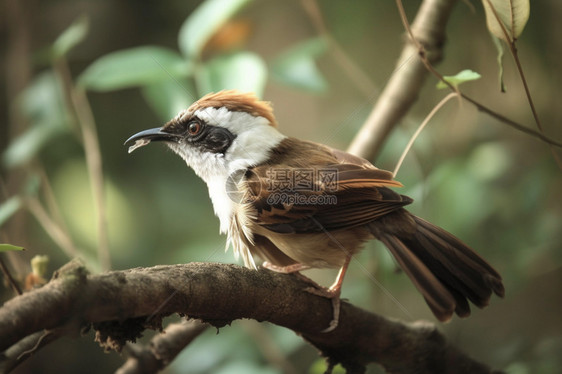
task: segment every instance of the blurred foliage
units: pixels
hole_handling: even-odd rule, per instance
[[[322,38],[317,38],[299,43],[278,57],[272,67],[272,72],[273,78],[280,82],[287,84],[293,87],[309,91],[322,93],[326,91],[328,87],[327,81],[323,77],[321,73],[314,62],[314,58],[325,53],[328,47],[326,40]]]
[[[203,2],[190,14],[182,25],[179,32],[178,39],[178,43],[183,55],[189,59],[199,59],[206,44],[221,27],[237,12],[244,6],[251,2],[251,0],[209,0]]]
[[[86,37],[89,30],[89,21],[87,17],[83,16],[72,23],[54,42],[52,48],[53,52],[53,56],[55,59],[63,57],[69,53],[71,49],[72,49],[83,41]]]
[[[207,92],[231,87],[253,92],[273,102],[282,132],[344,149],[368,116],[378,92],[366,97],[353,83],[326,41],[298,1],[205,0],[157,2],[63,1],[51,2],[15,2],[24,12],[5,9],[29,33],[7,33],[15,27],[11,22],[0,33],[11,41],[0,48],[9,57],[0,61],[6,93],[2,98],[1,159],[0,241],[26,247],[28,251],[7,253],[20,281],[29,271],[29,259],[38,254],[49,255],[51,272],[69,259],[54,243],[50,235],[26,209],[30,198],[38,199],[55,225],[68,234],[79,252],[96,270],[96,213],[75,105],[75,96],[86,90],[97,126],[105,176],[110,246],[114,269],[194,261],[233,262],[232,254],[224,252],[225,238],[218,235],[218,226],[205,186],[179,158],[155,146],[129,156],[122,142],[134,132],[163,123]],[[452,100],[432,121],[417,140],[398,177],[405,186],[402,192],[416,199],[410,210],[458,235],[496,266],[505,278],[507,299],[493,299],[488,309],[442,327],[456,344],[476,357],[511,373],[550,373],[561,367],[562,327],[559,319],[562,252],[562,179],[547,146],[476,111],[467,104]],[[203,334],[175,360],[167,372],[218,373],[322,372],[325,367],[314,350],[285,328],[237,320],[231,327]],[[473,15],[459,2],[449,25],[445,58],[437,70],[448,76],[464,70],[477,71],[483,78],[459,87],[471,96],[520,123],[535,126],[516,71],[507,54],[503,60],[503,79],[511,90],[501,95],[497,86],[496,49],[487,34],[485,9],[479,6]],[[381,89],[395,68],[394,64],[401,48],[403,31],[394,3],[363,0],[350,5],[345,1],[318,2],[327,28],[352,61]],[[535,1],[531,18],[516,25],[518,51],[547,135],[562,140],[562,108],[555,103],[562,81],[559,67],[562,5]],[[433,319],[424,302],[379,243],[369,243],[351,264],[342,295],[368,310],[406,320]],[[20,367],[16,372],[109,372],[122,365],[121,357],[104,355],[89,336],[72,342],[57,341]],[[409,138],[445,91],[435,90],[436,79],[430,78],[414,109],[387,141],[377,166],[391,170]],[[331,271],[313,271],[309,275],[327,285],[336,275]],[[419,2],[405,2],[411,20]],[[67,65],[72,82],[66,81],[60,67]],[[12,297],[8,288],[2,291],[3,300]],[[370,367],[369,373],[381,373],[380,368]],[[14,34],[25,38],[14,43]]]
[[[13,139],[9,146],[2,155],[2,160],[5,167],[17,167],[25,166],[50,140],[66,131],[68,127],[67,113],[64,104],[63,96],[59,85],[55,76],[52,72],[45,72],[40,74],[30,82],[30,84],[21,95],[19,104],[21,109],[21,114],[29,120],[31,125],[24,133]]]
[[[13,215],[21,208],[22,202],[20,198],[15,196],[5,200],[4,200],[0,206],[0,227]]]
[[[259,56],[250,52],[237,52],[237,53],[221,56],[214,58],[198,70],[195,78],[197,85],[202,92],[216,92],[226,88],[228,89],[233,88],[238,89],[244,92],[254,92],[261,96],[266,82],[266,69],[265,64]]]
[[[193,67],[187,63],[175,52],[166,48],[145,46],[111,53],[100,58],[90,65],[80,76],[78,80],[79,84],[87,89],[99,91],[110,91],[118,89],[148,85],[189,76]]]

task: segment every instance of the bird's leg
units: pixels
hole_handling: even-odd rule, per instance
[[[334,283],[329,289],[332,292],[337,292],[338,296],[341,292],[341,287],[347,270],[351,260],[352,256],[348,254],[346,257],[345,261],[339,272],[335,282]]]

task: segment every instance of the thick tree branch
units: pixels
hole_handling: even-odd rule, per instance
[[[162,317],[175,313],[202,320],[219,328],[236,319],[247,318],[270,322],[293,330],[320,350],[332,363],[339,362],[352,373],[362,373],[367,363],[378,362],[390,373],[490,373],[492,369],[473,360],[449,344],[433,325],[425,323],[407,324],[389,320],[365,311],[346,303],[342,305],[339,328],[330,333],[320,333],[332,319],[332,308],[330,300],[303,291],[309,284],[298,277],[261,270],[256,271],[233,265],[205,263],[139,268],[96,275],[88,275],[82,266],[72,262],[44,287],[19,296],[5,303],[0,310],[0,350],[6,350],[28,336],[40,331],[63,328],[67,331],[78,331],[91,325],[97,330],[97,340],[107,347],[119,350],[130,340],[135,340],[145,328],[159,328]]]

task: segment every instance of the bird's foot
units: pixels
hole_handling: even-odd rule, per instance
[[[305,289],[305,291],[315,295],[327,298],[331,300],[332,304],[333,313],[333,317],[329,324],[327,328],[321,331],[323,333],[327,333],[332,331],[336,329],[339,323],[339,319],[341,307],[341,289],[328,288],[320,286],[315,282],[309,279],[313,283],[314,287],[309,287]]]
[[[332,303],[333,313],[333,318],[326,329],[325,329],[320,332],[327,333],[333,331],[338,325],[341,306],[341,301],[340,297],[341,291],[341,284],[335,284],[329,288],[320,285],[308,277],[300,273],[300,271],[310,269],[310,266],[305,265],[298,263],[286,266],[278,266],[266,261],[261,265],[265,268],[280,273],[289,274],[293,274],[299,278],[312,285],[313,286],[303,289],[307,292],[319,296],[330,299]]]

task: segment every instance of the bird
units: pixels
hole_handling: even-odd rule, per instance
[[[368,160],[325,145],[284,135],[279,130],[271,103],[261,100],[254,94],[230,89],[203,96],[162,126],[135,133],[124,144],[130,144],[129,153],[152,142],[162,142],[183,159],[207,185],[215,214],[220,220],[220,232],[227,235],[227,249],[232,246],[235,257],[241,256],[246,267],[257,269],[259,264],[273,271],[291,273],[311,268],[340,268],[339,274],[330,288],[315,287],[315,293],[333,299],[333,319],[325,332],[331,331],[338,326],[341,289],[344,277],[351,260],[363,247],[366,241],[376,239],[384,244],[402,270],[407,274],[438,320],[448,322],[454,314],[466,318],[471,312],[469,302],[480,308],[487,306],[493,293],[502,298],[505,292],[500,274],[484,259],[466,244],[449,232],[407,211],[404,207],[414,200],[393,190],[402,186],[389,171],[377,168]]]

